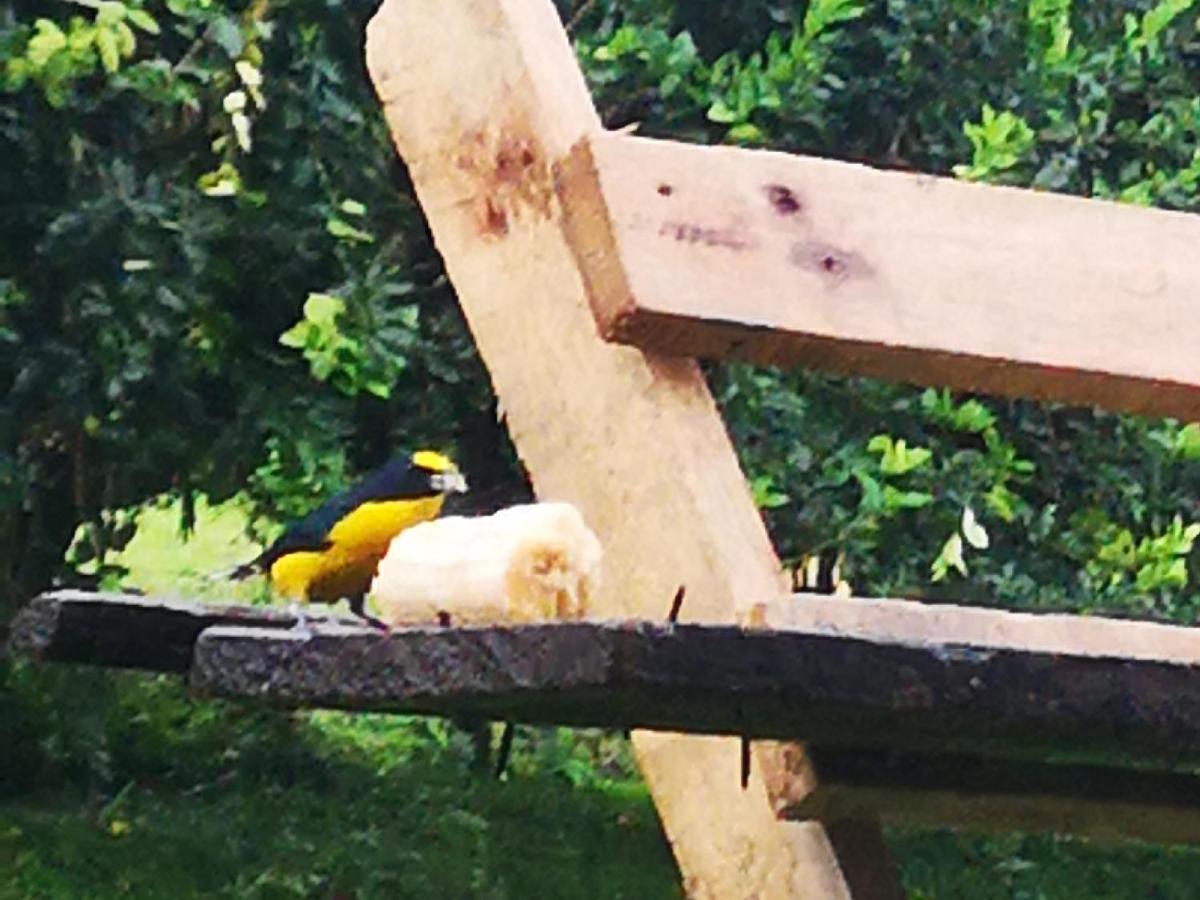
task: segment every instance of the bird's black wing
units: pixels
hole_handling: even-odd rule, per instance
[[[330,546],[328,535],[337,523],[364,503],[376,500],[399,498],[404,496],[419,497],[432,494],[422,479],[420,484],[406,485],[400,479],[413,473],[404,457],[370,473],[358,484],[334,496],[303,518],[291,524],[277,540],[255,560],[234,571],[233,578],[239,578],[268,569],[277,560],[288,553],[325,550]]]
[[[330,547],[328,536],[334,525],[357,505],[354,498],[347,491],[331,499],[303,518],[290,524],[279,538],[258,557],[235,571],[232,576],[239,579],[268,569],[280,558],[290,553],[310,551],[319,552]]]

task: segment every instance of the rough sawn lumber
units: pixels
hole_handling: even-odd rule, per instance
[[[1091,840],[1121,841],[1133,838],[1160,844],[1200,844],[1200,778],[1191,773],[1142,771],[1092,765],[1028,764],[979,756],[927,755],[885,750],[811,748],[805,763],[814,767],[817,786],[781,808],[783,818],[837,822],[879,817],[888,824],[921,828],[950,826],[980,832],[1046,832],[1086,836]]]
[[[681,583],[687,586],[684,620],[735,623],[744,615],[740,591],[760,602],[787,590],[780,567],[700,368],[693,360],[649,355],[599,339],[575,255],[588,250],[569,246],[555,184],[557,165],[580,139],[602,129],[568,37],[551,0],[384,0],[367,28],[367,64],[391,131],[505,416],[506,426],[539,498],[575,504],[604,547],[604,575],[590,609],[599,616],[661,618]],[[779,823],[764,783],[773,761],[757,752],[748,791],[717,774],[741,757],[740,743],[722,738],[634,731],[633,751],[681,870],[684,892],[694,898],[777,900],[850,900],[839,855],[818,826]],[[856,852],[854,865],[870,865],[866,854]]]
[[[1191,249],[1200,241],[1200,216],[1027,190],[983,185],[784,153],[693,145],[614,134],[592,134],[580,142],[559,169],[556,187],[568,216],[568,230],[602,334],[656,353],[783,364],[1190,419],[1200,418],[1200,318],[1195,303],[1200,277]]]
[[[804,740],[829,746],[887,747],[934,753],[973,753],[1008,758],[1104,761],[1152,767],[1200,766],[1200,666],[1192,662],[1042,652],[937,643],[912,644],[883,638],[718,626],[588,622],[517,626],[404,629],[386,635],[360,628],[321,628],[310,640],[294,632],[219,626],[204,631],[197,644],[191,678],[198,689],[227,696],[264,698],[283,705],[474,715],[519,721]]]
[[[196,687],[229,696],[262,697],[286,705],[451,713],[469,712],[521,721],[727,734],[934,753],[976,753],[994,757],[1091,761],[1164,769],[1200,767],[1200,628],[1100,619],[1067,617],[883,600],[838,600],[800,594],[785,610],[767,608],[758,617],[773,627],[652,623],[640,620],[446,628],[435,626],[380,632],[349,619],[314,619],[312,636],[292,630],[293,617],[270,607],[208,606],[169,599],[59,591],[36,598],[14,622],[12,644],[17,651],[40,659],[190,674]]]

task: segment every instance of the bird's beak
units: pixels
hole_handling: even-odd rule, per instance
[[[464,476],[457,472],[442,472],[433,474],[430,478],[432,488],[440,493],[467,493],[468,485]]]

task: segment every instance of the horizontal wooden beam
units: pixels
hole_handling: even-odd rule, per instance
[[[807,763],[814,770],[801,781],[815,786],[779,806],[784,819],[831,822],[881,818],[886,824],[913,827],[944,827],[983,832],[1051,832],[1113,842],[1133,839],[1161,844],[1200,844],[1200,778],[1191,773],[1149,772],[1098,766],[1033,765],[973,756],[936,756],[894,752],[810,747]]]
[[[205,605],[181,600],[66,590],[47,593],[31,601],[15,618],[9,643],[14,652],[40,660],[83,663],[110,667],[181,673],[189,671],[194,644],[203,629],[220,624],[243,624],[266,628],[290,628],[297,622],[294,616],[282,609],[265,606]]]
[[[292,632],[216,627],[200,635],[192,673],[195,686],[225,696],[259,697],[278,704],[479,716],[520,721],[795,739],[833,746],[893,747],[928,753],[974,753],[1002,758],[1073,760],[1167,768],[1200,764],[1200,666],[1188,663],[931,644],[719,626],[578,623],[513,627],[405,630],[385,635],[354,629],[322,630],[308,640]]]
[[[405,630],[386,635],[344,619],[315,620],[313,636],[292,630],[292,616],[268,607],[205,606],[181,601],[64,591],[38,597],[15,621],[13,649],[39,658],[189,674],[199,691],[283,705],[477,715],[517,721],[665,729],[811,741],[779,785],[767,785],[775,808],[783,818],[821,821],[833,830],[878,817],[895,824],[990,830],[1050,831],[1106,839],[1195,844],[1200,836],[1200,630],[1146,623],[874,600],[840,600],[811,594],[756,609],[754,629],[638,622]]]
[[[751,625],[781,631],[794,631],[926,647],[935,652],[1005,649],[1019,652],[1166,662],[1185,665],[1200,665],[1200,628],[1152,621],[1066,613],[1033,613],[945,603],[928,603],[882,598],[842,598],[824,594],[798,593],[783,601],[754,605],[747,619]]]
[[[582,140],[556,170],[556,185],[591,304],[604,337],[659,353],[783,364],[1192,419],[1200,418],[1200,309],[1200,269],[1193,252],[1200,243],[1200,216],[868,168],[853,164],[760,151],[690,145],[601,133]]]
[[[312,636],[291,629],[292,617],[271,608],[210,606],[139,597],[61,592],[37,598],[14,622],[15,649],[44,659],[190,673],[195,685],[212,693],[265,699],[279,704],[480,715],[523,721],[743,735],[759,739],[805,739],[824,745],[1021,759],[1177,769],[1200,765],[1200,629],[1083,617],[1045,616],[884,600],[843,600],[801,594],[790,603],[759,607],[754,627],[653,624],[645,621],[396,630],[387,635],[344,619],[315,621]]]

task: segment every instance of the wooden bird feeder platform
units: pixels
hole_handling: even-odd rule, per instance
[[[1200,828],[1200,630],[1159,624],[791,594],[695,358],[744,359],[1186,418],[1200,418],[1199,217],[758,151],[683,145],[604,131],[551,0],[385,0],[367,30],[368,70],[538,497],[574,503],[604,545],[605,575],[591,611],[604,622],[399,630],[386,635],[348,623],[325,623],[305,642],[283,612],[57,592],[35,600],[12,629],[15,646],[42,659],[177,672],[203,693],[299,706],[486,715],[507,720],[632,728],[635,753],[676,855],[688,895],[705,898],[902,898],[878,823],[892,821],[1197,843]],[[664,621],[679,584],[688,588],[680,625]],[[754,759],[748,784],[737,777],[748,751]]]

